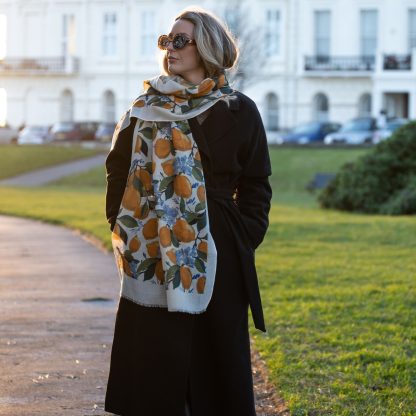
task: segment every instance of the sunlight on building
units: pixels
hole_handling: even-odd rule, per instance
[[[0,59],[3,59],[6,54],[6,29],[7,20],[5,15],[0,15]]]
[[[6,91],[4,88],[0,88],[0,126],[4,126],[6,121],[7,111],[7,100]]]

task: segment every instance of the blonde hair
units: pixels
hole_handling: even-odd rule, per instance
[[[187,20],[194,24],[194,38],[196,42],[196,46],[202,62],[205,72],[208,77],[217,76],[226,69],[230,69],[234,67],[238,59],[239,51],[235,41],[231,33],[220,19],[212,13],[199,7],[193,6],[182,11],[175,19],[175,21],[182,19]],[[163,68],[166,74],[170,74],[168,66],[166,51],[163,56],[162,63]]]

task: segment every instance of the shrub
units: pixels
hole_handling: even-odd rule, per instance
[[[416,122],[411,122],[397,130],[389,139],[380,143],[373,148],[371,152],[361,157],[354,162],[343,165],[340,170],[318,197],[321,207],[367,213],[375,213],[395,215],[416,213],[416,205],[415,201],[416,189]]]

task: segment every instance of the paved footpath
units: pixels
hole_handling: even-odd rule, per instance
[[[0,415],[5,416],[109,415],[103,408],[119,289],[119,281],[112,254],[101,251],[71,230],[31,220],[0,216]]]
[[[10,178],[5,179],[0,181],[0,186],[24,186],[31,187],[43,185],[49,182],[54,181],[63,177],[82,172],[98,166],[104,166],[106,154],[101,154],[88,158],[80,159],[50,167],[37,170]]]
[[[112,253],[100,250],[74,231],[36,221],[0,215],[0,416],[75,416],[110,415],[104,411],[104,400],[110,360],[111,348],[120,284]],[[252,348],[253,375],[255,386],[257,416],[288,416],[288,411],[281,399],[275,396],[275,388],[267,381],[267,371],[257,352]]]

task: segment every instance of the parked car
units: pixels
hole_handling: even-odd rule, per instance
[[[98,141],[106,142],[110,142],[112,139],[113,134],[116,126],[116,123],[100,123],[95,134],[94,139]]]
[[[282,143],[292,143],[303,144],[322,141],[327,134],[340,130],[341,124],[333,122],[324,122],[314,121],[312,122],[304,123],[297,126],[291,130],[285,135],[282,138]]]
[[[374,143],[378,143],[381,141],[385,140],[391,136],[394,132],[396,130],[409,122],[409,120],[401,118],[395,118],[387,121],[385,126],[382,128],[375,130],[373,136],[373,141]]]
[[[324,139],[324,143],[327,144],[343,143],[348,144],[357,144],[372,143],[374,131],[375,131],[377,126],[377,122],[375,118],[371,117],[362,117],[360,118],[355,118],[346,122],[341,128],[338,132],[328,134]]]
[[[6,144],[17,143],[18,134],[19,134],[18,130],[13,128],[6,124],[5,126],[0,126],[0,143],[2,144]]]
[[[99,124],[98,122],[63,122],[55,123],[52,127],[50,134],[51,134],[51,140],[58,141],[77,141],[94,140],[94,136]]]
[[[49,132],[52,126],[47,126],[41,125],[43,126],[28,126],[22,129],[19,133],[17,143],[20,144],[44,144],[50,141],[50,137]]]

